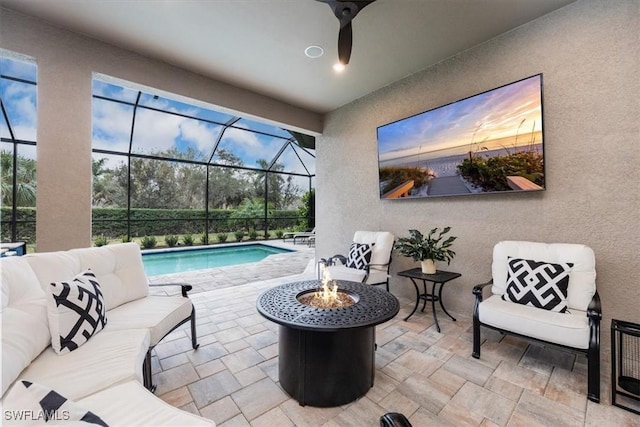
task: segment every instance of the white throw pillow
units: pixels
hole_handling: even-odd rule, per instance
[[[51,283],[48,289],[49,295],[47,301],[49,325],[51,334],[52,347],[56,353],[63,354],[74,350],[89,340],[89,338],[103,329],[107,322],[106,313],[106,308],[101,288],[92,271],[88,269],[71,280]]]

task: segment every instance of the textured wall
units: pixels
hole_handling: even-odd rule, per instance
[[[640,2],[633,0],[611,2],[586,0],[574,3],[552,14],[523,26],[367,96],[330,114],[326,119],[324,135],[318,139],[317,257],[346,250],[355,229],[390,230],[397,236],[406,236],[409,228],[425,229],[450,225],[458,239],[455,246],[457,256],[449,268],[462,273],[463,277],[447,285],[446,304],[456,312],[471,315],[473,300],[471,286],[489,279],[492,246],[501,239],[581,243],[591,246],[596,254],[599,293],[603,304],[605,337],[611,317],[640,322],[640,262],[639,257],[640,231],[640,123],[640,61]],[[376,127],[540,72],[544,74],[544,118],[547,191],[533,194],[490,195],[416,200],[380,201],[378,193]],[[410,297],[415,295],[410,281],[393,275],[392,292]],[[418,265],[409,259],[396,255],[391,273]]]

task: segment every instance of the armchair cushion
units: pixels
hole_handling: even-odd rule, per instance
[[[553,311],[563,313],[567,310],[567,291],[572,263],[562,263],[556,264],[516,258],[509,258],[506,293],[502,296],[503,300]]]
[[[362,270],[366,270],[370,263],[373,249],[375,243],[370,244],[362,243],[357,243],[355,242],[351,244],[347,259],[346,267],[358,269]]]
[[[492,293],[502,295],[506,292],[508,269],[508,257],[537,260],[553,263],[573,263],[570,275],[567,293],[567,303],[569,310],[574,309],[586,311],[596,291],[596,283],[595,256],[592,249],[585,245],[577,244],[554,243],[550,244],[538,242],[514,241],[503,241],[496,244],[493,251],[492,276],[493,280]]]
[[[584,311],[573,309],[565,313],[559,313],[548,311],[541,312],[540,308],[511,303],[503,300],[497,295],[493,295],[479,304],[479,319],[481,323],[501,329],[507,328],[512,332],[525,336],[553,343],[583,350],[588,348],[589,340],[589,319]]]
[[[13,413],[18,411],[32,416],[21,419],[9,417],[5,419],[6,425],[25,426],[23,425],[36,426],[65,425],[84,426],[108,426],[100,417],[73,401],[68,399],[49,387],[24,380],[16,383],[11,389],[3,402],[5,411]]]
[[[56,353],[61,354],[73,351],[86,342],[95,334],[101,331],[107,323],[106,309],[101,288],[93,273],[90,269],[69,280],[51,283],[47,300],[47,308],[52,347]]]

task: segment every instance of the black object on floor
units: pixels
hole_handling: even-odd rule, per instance
[[[408,420],[404,415],[399,413],[391,412],[392,413],[387,413],[383,415],[380,419],[380,427],[412,427],[411,423]]]

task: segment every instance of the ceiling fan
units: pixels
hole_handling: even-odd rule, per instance
[[[350,59],[352,47],[352,21],[359,12],[365,7],[376,0],[357,1],[325,0],[315,0],[317,1],[328,4],[331,9],[340,22],[340,28],[338,38],[338,54],[339,62],[343,65],[347,65]]]

